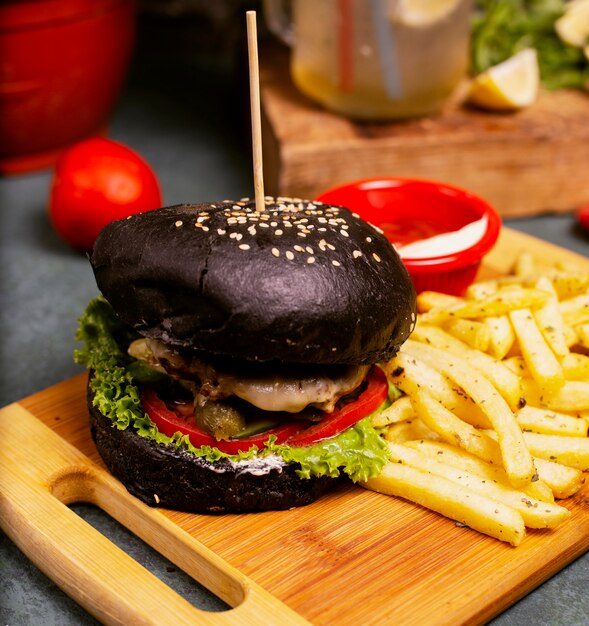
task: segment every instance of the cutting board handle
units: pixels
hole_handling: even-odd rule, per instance
[[[120,625],[203,624],[249,624],[255,623],[306,624],[305,620],[176,525],[161,512],[149,507],[130,495],[119,482],[18,404],[11,404],[0,411],[0,524],[6,533],[31,560],[70,596],[103,623]],[[68,505],[77,502],[91,503],[99,507],[232,607],[224,612],[207,612],[193,606],[70,509]]]

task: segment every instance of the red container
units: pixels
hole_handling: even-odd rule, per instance
[[[120,92],[128,67],[134,43],[136,4],[135,0],[11,0],[0,4],[0,173],[16,173],[50,166],[64,147],[88,136],[104,133],[109,116]]]
[[[361,216],[365,220],[382,229],[389,240],[398,247],[399,253],[411,276],[417,291],[434,290],[456,295],[463,295],[468,285],[473,282],[483,257],[495,244],[501,228],[501,220],[497,212],[483,199],[465,190],[443,183],[431,181],[399,178],[379,178],[356,181],[333,188],[320,194],[317,199],[326,203],[344,205]],[[402,244],[440,234],[452,232],[479,220],[486,216],[486,228],[481,238],[465,249],[439,254],[434,253],[414,258],[404,258]]]

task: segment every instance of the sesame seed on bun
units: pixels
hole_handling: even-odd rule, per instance
[[[264,211],[258,211],[253,200],[179,205],[139,214],[107,226],[99,236],[91,258],[98,286],[123,321],[148,338],[158,339],[170,345],[251,360],[308,363],[368,364],[391,358],[410,333],[415,317],[415,296],[411,280],[396,252],[381,232],[345,208],[291,198],[266,198]]]

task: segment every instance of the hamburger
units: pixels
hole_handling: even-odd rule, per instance
[[[170,206],[110,223],[97,238],[90,258],[100,295],[90,303],[80,320],[77,338],[85,343],[76,353],[76,360],[89,368],[88,401],[92,437],[106,466],[133,494],[148,504],[192,512],[227,513],[290,508],[308,504],[342,480],[360,481],[377,474],[386,461],[386,447],[372,424],[371,415],[387,405],[389,393],[386,377],[377,364],[393,357],[410,333],[415,321],[415,292],[409,276],[397,253],[380,231],[343,207],[287,198],[266,198],[262,212],[249,200]]]

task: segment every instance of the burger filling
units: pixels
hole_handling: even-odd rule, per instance
[[[235,404],[225,400],[237,397],[252,406],[264,411],[293,413],[310,420],[319,419],[321,412],[332,413],[339,399],[358,388],[366,377],[370,366],[318,366],[283,364],[279,366],[260,363],[247,363],[226,359],[205,358],[201,355],[183,354],[158,340],[141,338],[131,343],[128,352],[133,358],[143,361],[156,370],[182,381],[193,397],[192,406],[194,414],[201,428],[219,439],[225,439],[237,435],[245,429],[246,417]]]
[[[372,414],[387,406],[388,385],[384,372],[376,366],[324,366],[252,363],[172,350],[161,342],[141,338],[118,318],[112,308],[101,296],[91,302],[80,320],[77,336],[84,346],[75,353],[76,361],[87,366],[92,372],[89,382],[93,403],[119,430],[133,429],[139,436],[183,449],[187,453],[214,462],[225,457],[237,461],[277,455],[287,462],[297,463],[299,477],[347,475],[356,482],[377,474],[386,462],[388,449],[372,423]]]

